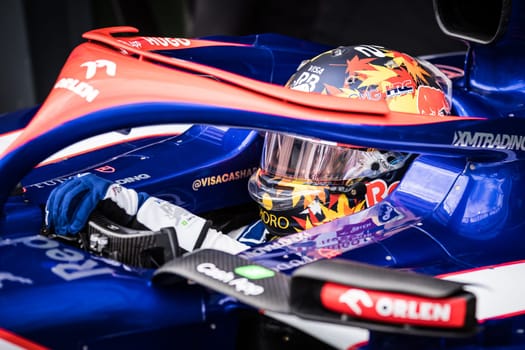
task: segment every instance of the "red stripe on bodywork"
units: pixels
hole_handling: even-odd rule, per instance
[[[263,113],[301,120],[307,120],[368,125],[416,125],[436,123],[457,120],[457,117],[441,117],[391,112],[384,101],[349,100],[338,97],[302,92],[248,78],[222,70],[196,63],[168,57],[135,48],[122,43],[109,34],[116,32],[121,32],[130,28],[111,28],[85,33],[84,38],[106,44],[100,45],[92,42],[79,45],[71,54],[61,72],[54,87],[38,112],[24,131],[10,146],[4,154],[22,145],[62,124],[93,112],[117,106],[142,103],[167,102],[196,104]],[[109,62],[115,65],[110,71],[103,65]],[[158,63],[186,70],[182,71],[159,65]],[[92,67],[96,61],[101,65],[95,71]],[[115,49],[107,48],[107,44]]]

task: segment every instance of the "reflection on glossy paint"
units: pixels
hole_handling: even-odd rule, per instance
[[[458,181],[445,202],[447,210],[451,216],[451,221],[456,223],[458,231],[461,235],[476,239],[488,239],[496,236],[501,230],[507,218],[508,214],[509,203],[512,196],[511,190],[513,177],[507,169],[487,167],[478,167],[473,163]]]

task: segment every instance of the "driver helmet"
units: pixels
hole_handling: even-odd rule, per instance
[[[259,205],[261,219],[270,233],[276,235],[285,235],[301,231],[338,218],[352,214],[377,204],[395,189],[415,155],[401,152],[357,147],[297,135],[266,132],[260,168],[249,178],[248,187],[250,195]],[[450,115],[451,85],[449,79],[432,64],[397,51],[374,45],[361,45],[340,47],[330,50],[302,63],[285,85],[292,89],[353,99],[386,100],[388,107],[393,111],[434,115]]]

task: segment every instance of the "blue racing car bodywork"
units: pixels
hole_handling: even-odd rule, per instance
[[[520,281],[525,272],[525,194],[525,137],[524,94],[523,1],[500,1],[495,35],[470,35],[468,31],[450,33],[469,42],[468,51],[425,57],[452,78],[454,116],[436,117],[390,112],[384,103],[309,95],[281,87],[300,63],[330,48],[322,45],[271,34],[193,39],[123,36],[137,31],[128,27],[99,29],[84,34],[86,41],[72,52],[47,100],[40,106],[1,117],[0,202],[0,340],[16,348],[93,349],[136,348],[244,348],[290,347],[364,349],[393,349],[418,347],[426,349],[517,349],[525,347],[525,284]],[[224,227],[251,223],[259,214],[247,193],[246,182],[259,166],[264,130],[305,135],[354,145],[414,153],[416,157],[398,187],[383,200],[388,189],[376,182],[379,204],[358,213],[250,249],[235,257],[204,250],[178,257],[157,268],[131,266],[89,249],[75,238],[56,237],[44,227],[45,203],[51,190],[77,173],[93,173],[118,183],[163,198],[213,220]],[[435,1],[442,25],[446,30],[451,6],[447,1]],[[340,288],[345,292],[333,298],[327,292]]]

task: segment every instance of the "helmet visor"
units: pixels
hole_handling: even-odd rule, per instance
[[[285,134],[268,133],[266,135],[261,164],[261,169],[266,173],[279,177],[306,181],[318,184],[331,184],[364,177],[373,178],[385,172],[395,170],[403,166],[407,155],[399,152],[384,152],[373,149],[360,149],[338,144],[337,143]]]

